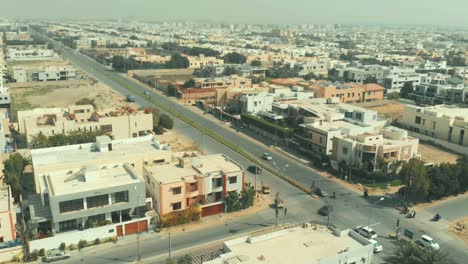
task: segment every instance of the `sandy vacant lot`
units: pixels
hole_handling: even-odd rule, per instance
[[[465,217],[454,221],[455,222],[451,225],[450,230],[451,232],[460,238],[467,244],[468,244],[468,217]]]
[[[199,150],[200,150],[200,147],[192,140],[179,134],[174,131],[171,130],[166,132],[162,135],[156,135],[156,137],[160,143],[164,144],[168,144],[174,152],[192,151]]]
[[[125,97],[117,93],[110,88],[100,83],[94,82],[85,82],[82,84],[66,85],[61,84],[56,86],[53,82],[49,82],[50,85],[40,87],[28,88],[15,88],[11,90],[12,98],[12,109],[14,113],[19,110],[26,110],[41,107],[65,107],[73,104],[81,99],[85,98],[94,99],[98,108],[107,108],[118,107],[130,104],[125,101]],[[129,105],[136,107],[133,103]]]
[[[419,152],[421,155],[423,161],[427,162],[431,162],[435,164],[446,163],[455,163],[459,155],[447,151],[443,149],[420,141],[419,144]]]
[[[394,120],[401,120],[404,107],[404,105],[398,102],[389,100],[383,100],[385,101],[377,102],[372,102],[356,104],[359,106],[370,110],[376,111],[378,112],[380,117],[385,119]]]

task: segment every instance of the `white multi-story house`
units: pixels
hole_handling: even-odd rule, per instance
[[[31,110],[18,111],[18,131],[26,136],[28,143],[31,143],[34,137],[40,133],[46,136],[51,136],[57,134],[66,134],[72,131],[102,131],[110,134],[116,139],[131,138],[143,136],[153,129],[153,124],[152,113],[149,111],[141,111],[128,107],[99,110],[95,110],[92,105],[74,105],[67,108],[39,108]]]
[[[272,106],[274,99],[274,94],[266,92],[245,92],[240,95],[238,100],[239,112],[244,113],[252,114],[256,114],[260,112],[269,112],[272,110]]]
[[[166,146],[159,143],[152,134],[144,137],[128,139],[112,140],[107,136],[97,137],[95,143],[82,144],[32,150],[31,154],[34,173],[35,193],[28,195],[23,205],[28,212],[32,220],[38,222],[41,229],[47,229],[59,232],[83,228],[90,222],[98,222],[107,221],[118,223],[130,220],[136,214],[135,209],[140,207],[143,214],[148,202],[150,207],[152,198],[146,198],[145,183],[142,176],[144,166],[153,163],[164,163],[172,160],[172,151]]]
[[[39,68],[33,67],[13,66],[13,78],[18,82],[24,82],[47,81],[72,80],[77,79],[76,68],[69,66],[47,66]]]
[[[7,58],[8,60],[17,61],[38,60],[46,60],[50,59],[57,58],[57,56],[53,50],[45,49],[25,49],[19,50],[11,48],[12,49],[8,49],[7,54]]]
[[[423,107],[409,105],[405,105],[403,116],[401,122],[408,130],[434,138],[438,139],[462,146],[468,147],[468,138],[466,135],[468,131],[468,109],[447,105],[442,105]]]

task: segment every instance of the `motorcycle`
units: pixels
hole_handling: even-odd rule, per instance
[[[437,213],[431,220],[432,221],[439,221],[441,219],[441,215]]]
[[[409,218],[415,218],[416,214],[416,213],[417,212],[413,211],[409,213],[409,215],[408,213],[406,217]]]
[[[334,199],[336,198],[336,195],[334,191],[330,197]]]

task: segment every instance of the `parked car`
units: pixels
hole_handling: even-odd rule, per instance
[[[148,91],[144,91],[145,96],[146,95],[149,95],[149,92]]]
[[[70,255],[66,253],[63,251],[56,250],[52,250],[52,251],[47,252],[46,256],[45,256],[41,259],[45,262],[51,262],[66,259],[70,258]]]
[[[324,216],[328,216],[330,210],[328,205],[325,205],[323,206],[316,212],[320,215]]]
[[[369,239],[369,241],[373,244],[374,248],[374,252],[376,253],[381,251],[383,250],[383,246],[377,241],[373,239]]]
[[[369,239],[376,239],[377,237],[377,233],[371,228],[367,226],[357,226],[355,230],[356,231],[361,235],[366,238]]]
[[[264,158],[262,159],[269,160],[267,161],[272,160],[272,156],[268,153],[263,153],[262,157]]]
[[[420,239],[416,241],[417,244],[424,248],[433,250],[438,251],[440,248],[439,244],[436,242],[430,237],[426,235],[422,235]]]
[[[315,189],[315,193],[319,196],[322,197],[327,197],[329,194],[322,189],[318,187],[316,187]]]
[[[263,185],[262,188],[262,193],[265,194],[269,194],[270,192],[270,187],[266,185]]]
[[[262,171],[260,167],[256,165],[252,165],[247,168],[249,172],[253,173],[254,174],[260,174]]]

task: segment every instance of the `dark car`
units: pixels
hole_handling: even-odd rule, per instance
[[[320,215],[324,216],[328,216],[330,209],[329,211],[329,206],[327,205],[322,206],[317,212]]]
[[[322,189],[317,187],[315,188],[315,192],[318,196],[323,197],[327,197],[328,195],[329,194]]]
[[[260,174],[262,171],[260,167],[256,165],[252,165],[248,167],[248,171],[254,174]]]

